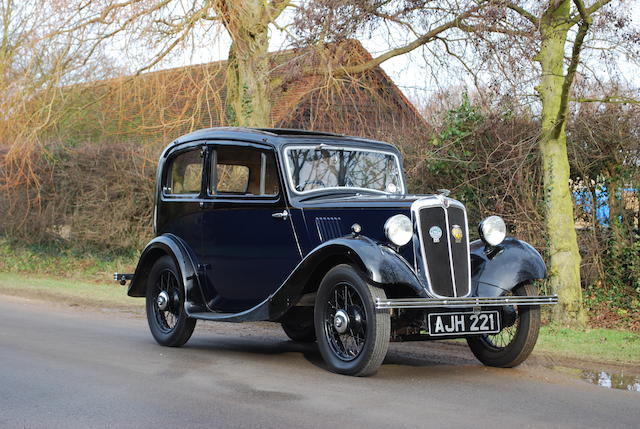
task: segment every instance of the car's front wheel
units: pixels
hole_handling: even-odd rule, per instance
[[[376,298],[386,299],[385,291],[367,283],[352,266],[343,264],[333,268],[326,274],[321,283],[315,300],[314,319],[318,346],[322,356],[331,371],[345,375],[366,376],[375,373],[385,358],[389,344],[390,332],[390,316],[388,311],[375,309]]]
[[[501,332],[494,334],[484,334],[480,336],[467,337],[467,342],[471,350],[478,360],[487,366],[500,367],[514,367],[520,364],[530,355],[537,341],[540,325],[540,306],[510,306],[505,309],[503,320],[504,326]],[[531,284],[522,284],[513,290],[513,295],[524,296],[532,296],[537,295],[537,288]]]
[[[151,270],[148,279],[146,293],[146,310],[148,323],[154,339],[161,345],[173,347],[179,347],[186,343],[191,336],[195,327],[196,320],[188,317],[184,309],[184,288],[181,275],[173,259],[168,255],[160,258],[156,261]]]

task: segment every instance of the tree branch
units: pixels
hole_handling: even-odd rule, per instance
[[[570,100],[574,102],[585,103],[601,103],[624,104],[640,104],[640,100],[632,98],[621,96],[607,96],[603,98],[577,98]]]
[[[529,21],[535,26],[538,27],[539,25],[539,19],[533,14],[528,11],[522,7],[516,4],[507,1],[503,3],[505,7],[517,13]]]
[[[462,13],[450,21],[435,28],[405,45],[388,51],[370,60],[363,63],[351,66],[344,66],[339,68],[336,72],[338,74],[355,74],[367,71],[394,57],[408,53],[425,44],[434,40],[441,33],[452,28],[458,28],[462,25],[461,21],[469,17],[483,7],[483,1],[480,4]]]
[[[586,14],[591,15],[599,9],[604,6],[611,2],[611,0],[598,0],[590,7],[586,9]]]
[[[458,27],[460,30],[471,33],[476,32],[487,31],[493,33],[497,33],[509,35],[526,36],[530,36],[532,32],[521,30],[514,30],[506,28],[502,28],[497,26],[478,26],[474,25],[460,24]]]
[[[583,20],[580,25],[573,45],[571,59],[563,83],[559,109],[556,121],[556,125],[553,133],[557,139],[562,131],[562,125],[565,124],[569,102],[569,94],[575,75],[579,63],[582,46],[590,25],[590,20]]]
[[[272,0],[271,3],[266,6],[265,9],[267,13],[269,21],[274,22],[286,8],[291,5],[291,0]]]
[[[590,15],[587,13],[583,0],[573,0],[573,1],[576,6],[583,21],[588,21],[590,25],[592,21],[592,20]]]

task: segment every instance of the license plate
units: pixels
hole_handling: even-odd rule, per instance
[[[428,315],[429,331],[429,335],[434,336],[440,336],[464,334],[495,333],[500,332],[499,311],[483,311],[478,313],[471,312],[459,313],[432,313]]]

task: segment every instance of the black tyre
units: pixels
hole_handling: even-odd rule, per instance
[[[375,305],[376,298],[387,299],[382,289],[369,285],[351,265],[338,265],[330,270],[322,280],[315,300],[314,321],[318,345],[321,355],[331,371],[345,375],[366,376],[375,373],[384,360],[388,349],[390,334],[390,313],[386,310],[376,310]]]
[[[511,306],[511,315],[502,322],[507,324],[499,334],[485,334],[481,336],[468,337],[467,342],[471,350],[478,360],[487,366],[500,367],[514,367],[520,364],[530,355],[537,341],[540,325],[540,306]],[[523,284],[514,289],[513,295],[524,296],[532,296],[537,295],[537,288],[531,284]]]
[[[179,347],[186,343],[191,336],[196,324],[196,320],[187,317],[184,307],[184,288],[181,275],[173,259],[168,255],[162,257],[156,261],[151,270],[147,281],[146,298],[146,310],[148,323],[154,339],[161,345],[172,347]]]
[[[281,325],[286,335],[292,340],[298,342],[312,342],[316,341],[316,337],[315,328],[312,319],[307,323],[283,322],[282,321]]]

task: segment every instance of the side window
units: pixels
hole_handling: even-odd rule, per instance
[[[217,187],[216,189],[218,193],[226,193],[245,194],[248,190],[250,169],[244,165],[217,164]]]
[[[249,147],[217,146],[212,157],[215,167],[211,169],[212,176],[210,193],[222,195],[276,196],[279,192],[279,186],[277,170],[274,154],[270,151]]]
[[[200,194],[202,178],[202,169],[203,165],[200,148],[181,153],[171,160],[166,175],[164,189],[165,194],[178,195],[196,195]]]

